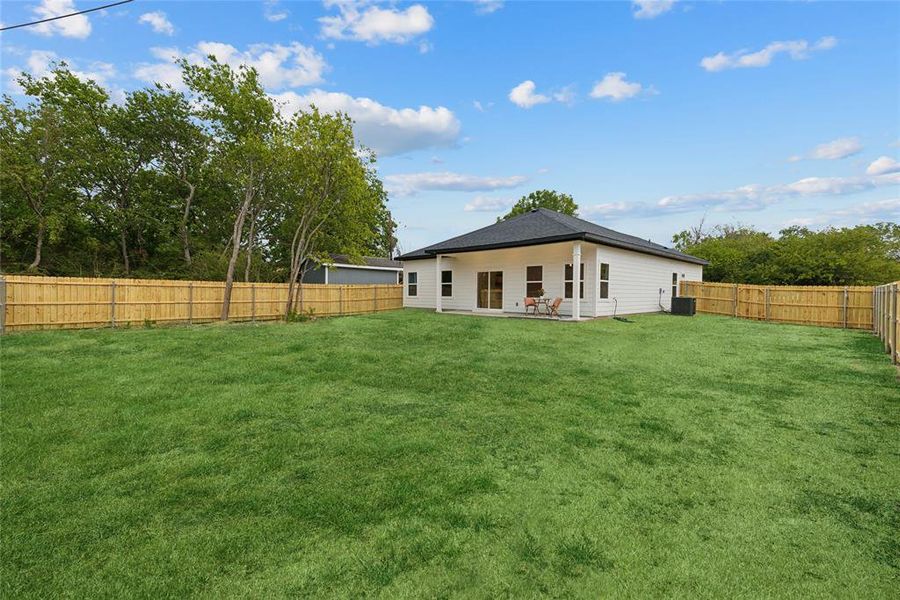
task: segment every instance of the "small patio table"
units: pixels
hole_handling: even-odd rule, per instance
[[[541,297],[537,298],[537,297],[532,299],[536,302],[536,312],[540,312],[541,305],[544,307],[544,314],[549,314],[550,298]]]

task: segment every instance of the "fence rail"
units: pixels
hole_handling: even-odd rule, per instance
[[[874,309],[874,320],[873,327],[876,334],[883,342],[885,351],[891,355],[892,361],[896,364],[900,364],[900,349],[898,345],[900,341],[900,298],[900,281],[875,287],[873,295]]]
[[[873,286],[770,286],[682,281],[681,295],[697,297],[697,308],[699,312],[728,315],[747,319],[868,330],[873,330]]]
[[[159,280],[80,278],[6,275],[0,278],[0,332],[36,329],[65,329],[153,323],[200,323],[219,320],[224,292],[224,282]],[[304,284],[296,287],[295,308],[302,313],[311,309],[316,316],[351,315],[402,308],[402,285],[336,285]],[[229,321],[275,320],[283,317],[288,291],[287,283],[235,283],[232,293]]]

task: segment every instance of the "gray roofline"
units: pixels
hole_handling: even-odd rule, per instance
[[[602,245],[619,248],[631,251],[704,266],[710,264],[707,260],[673,251],[658,250],[651,248],[636,246],[591,234],[580,233],[562,236],[557,236],[514,242],[490,244],[457,248],[442,248],[438,250],[423,249],[398,256],[396,260],[404,261],[428,259],[433,258],[438,254],[456,254],[470,252],[533,246],[570,241],[582,240]]]
[[[537,215],[555,223],[555,227],[544,227],[545,231],[540,231],[541,227],[530,227],[532,237],[520,237],[513,235],[499,235],[499,239],[491,240],[491,236],[479,235],[501,226],[501,221],[426,247],[398,256],[396,260],[405,260],[429,258],[439,254],[449,254],[507,248],[523,247],[567,241],[582,240],[602,245],[619,248],[639,253],[663,257],[682,262],[704,265],[710,264],[706,260],[633,236],[621,233],[576,217],[561,214],[548,209],[539,208],[516,216],[502,223],[507,232],[510,224],[522,219],[534,220]],[[472,237],[479,238],[480,243],[471,243]]]

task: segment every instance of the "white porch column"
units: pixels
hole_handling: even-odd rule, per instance
[[[435,290],[436,296],[436,312],[442,312],[442,297],[441,290],[442,292],[441,271],[441,255],[437,253],[435,260],[435,276],[436,286]]]
[[[573,267],[573,288],[572,311],[572,318],[577,321],[580,317],[580,299],[581,263],[581,242],[577,241],[573,243],[572,265]]]

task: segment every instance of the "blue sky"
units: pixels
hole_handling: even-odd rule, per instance
[[[900,218],[900,3],[830,2],[452,2],[448,3],[304,2],[137,2],[40,27],[0,33],[3,91],[16,94],[12,79],[20,70],[43,73],[52,59],[64,59],[83,76],[96,78],[119,94],[157,79],[179,85],[173,57],[200,61],[209,53],[235,64],[243,61],[260,67],[267,89],[287,112],[314,103],[326,109],[347,111],[357,120],[357,137],[379,152],[379,170],[391,193],[390,207],[400,224],[401,249],[410,250],[493,222],[515,199],[534,189],[551,188],[572,194],[589,220],[668,245],[672,234],[705,218],[707,224],[742,223],[773,231],[795,223],[818,228]],[[3,1],[0,19],[6,25],[104,4],[81,0]]]

